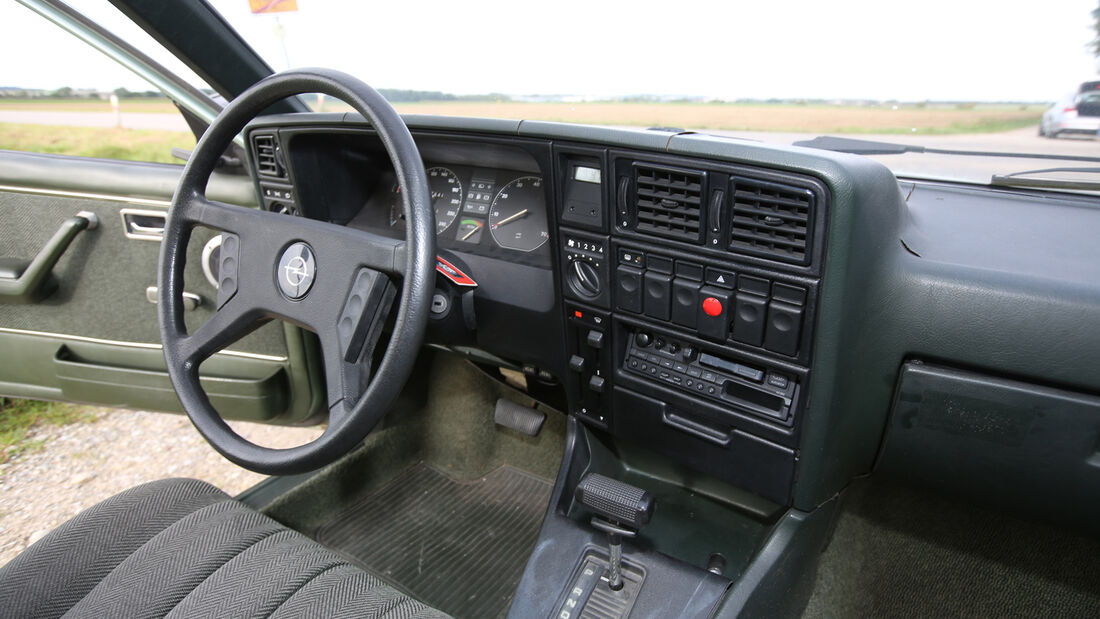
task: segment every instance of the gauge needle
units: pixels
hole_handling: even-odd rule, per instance
[[[519,218],[524,216],[528,214],[528,209],[524,209],[508,217],[503,220],[493,224],[492,228],[496,228],[509,223]]]
[[[472,229],[465,235],[460,240],[464,241],[468,239],[479,230],[480,230],[480,226],[477,226]]]

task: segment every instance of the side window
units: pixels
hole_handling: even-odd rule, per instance
[[[196,142],[182,115],[171,101],[153,86],[112,59],[18,3],[0,3],[0,20],[4,34],[0,38],[0,56],[6,60],[0,64],[0,149],[149,162],[182,163],[170,153],[173,147],[191,150]]]

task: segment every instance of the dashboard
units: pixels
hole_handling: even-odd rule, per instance
[[[917,434],[906,407],[937,388],[952,398],[958,385],[975,386],[956,371],[989,379],[992,391],[976,398],[971,392],[948,409],[996,416],[1004,379],[1015,389],[1060,389],[1079,397],[1100,391],[1100,334],[1079,330],[1084,315],[1100,320],[1100,256],[1094,243],[1058,244],[1100,227],[1100,213],[1093,198],[915,182],[903,185],[877,162],[856,156],[664,131],[630,131],[529,122],[407,118],[428,171],[441,262],[469,278],[464,283],[440,271],[428,337],[432,344],[466,352],[525,373],[533,390],[558,394],[553,402],[609,440],[639,445],[686,467],[736,486],[769,503],[811,509],[875,466],[920,480],[939,466],[951,466],[963,488],[996,474],[968,467],[974,453],[990,449],[978,423],[945,424],[941,418]],[[355,115],[296,114],[261,118],[250,127],[249,142],[263,207],[402,237],[401,195],[385,152],[365,121]],[[1090,451],[1063,463],[1078,479],[1088,478]],[[1074,420],[1094,436],[1099,408]],[[1079,333],[1051,346],[1051,328]],[[1042,332],[1025,329],[1026,317],[1043,316]],[[951,457],[915,457],[928,448]],[[1016,454],[1020,468],[1031,462],[1029,454]]]

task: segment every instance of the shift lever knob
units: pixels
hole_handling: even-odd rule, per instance
[[[622,537],[632,538],[642,526],[649,522],[655,506],[654,499],[647,491],[599,474],[591,473],[585,476],[578,485],[575,494],[576,501],[596,513],[592,520],[592,525],[609,535],[609,567],[608,582],[611,589],[616,591],[622,588],[623,584],[621,573]]]
[[[653,514],[654,500],[647,491],[596,473],[588,473],[576,487],[575,496],[577,501],[597,514],[613,522],[636,530],[647,524]]]

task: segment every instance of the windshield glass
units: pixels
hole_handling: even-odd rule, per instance
[[[938,149],[1100,156],[1097,92],[1097,1],[1027,2],[932,0],[905,7],[879,0],[772,3],[562,1],[537,5],[511,2],[343,2],[308,0],[216,0],[211,2],[275,70],[303,66],[324,66],[344,70],[380,89],[402,112],[531,119],[646,127],[661,126],[787,144],[827,134],[921,145]],[[910,153],[876,156],[900,175],[988,183],[991,175],[1051,167],[1051,161]],[[313,101],[314,108],[331,109],[332,102]]]

